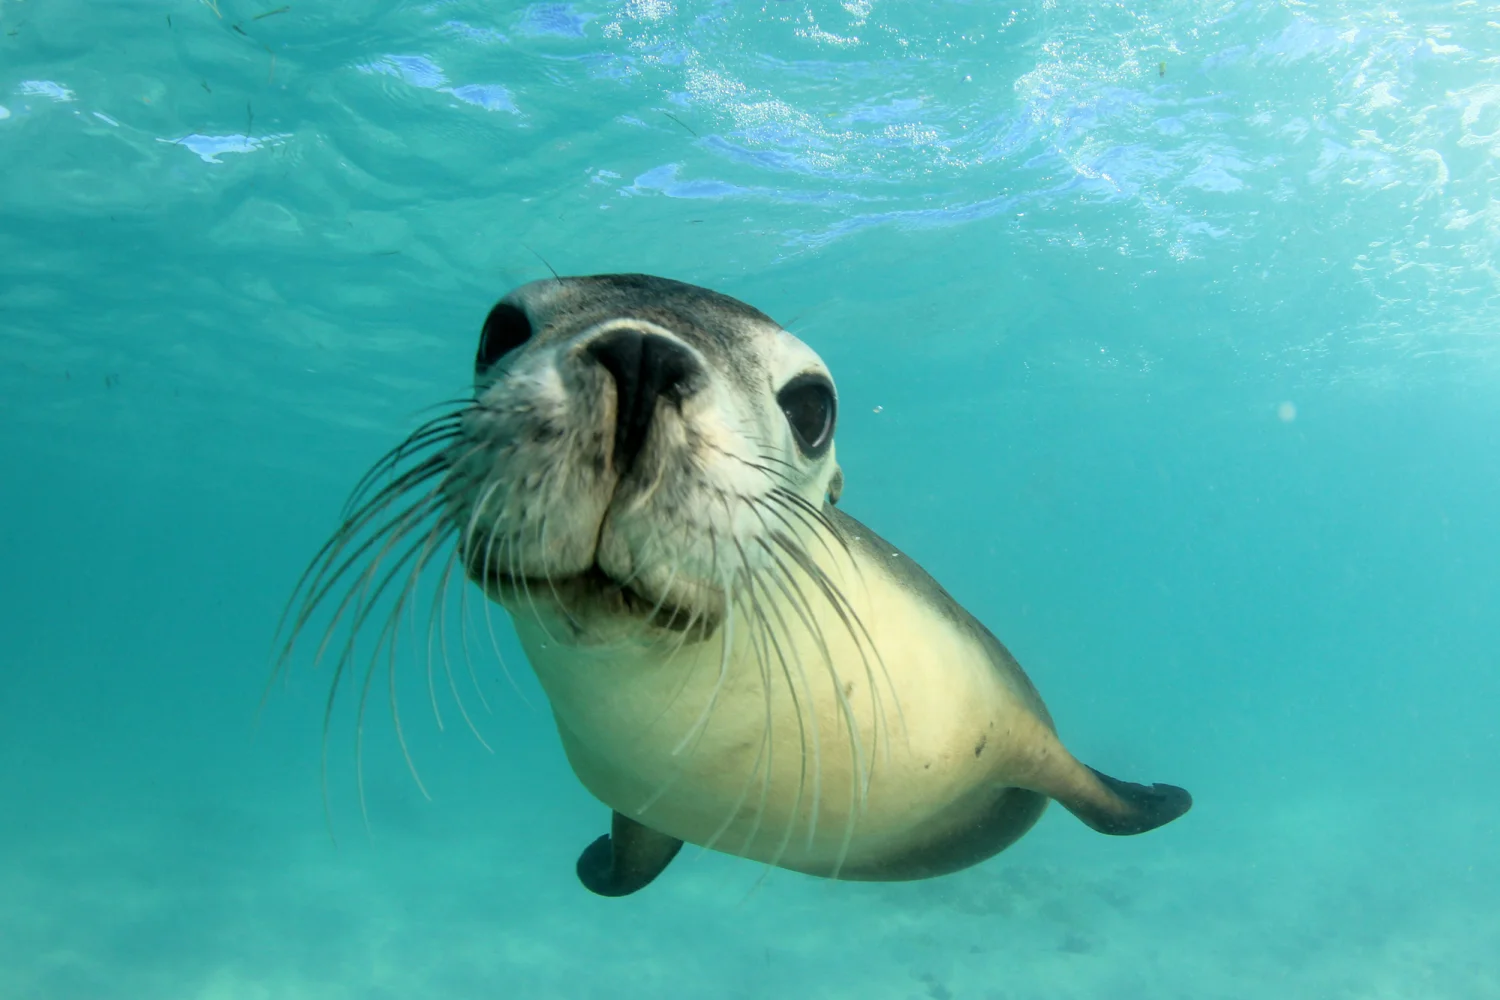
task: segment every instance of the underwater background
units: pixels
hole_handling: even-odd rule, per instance
[[[0,0],[0,1000],[793,997],[961,999],[1500,998],[1500,5],[1478,2],[768,2],[602,0],[571,3]],[[479,326],[492,302],[550,267],[567,274],[641,270],[710,286],[759,306],[821,352],[840,385],[844,507],[917,559],[1006,643],[1030,672],[1076,756],[1118,778],[1183,784],[1197,803],[1181,821],[1139,838],[1101,838],[1058,807],[1007,853],[955,876],[908,884],[829,883],[690,848],[650,890],[620,901],[587,894],[572,865],[609,816],[576,782],[503,615],[496,626],[514,689],[484,641],[458,688],[489,750],[464,727],[446,689],[431,712],[418,648],[403,654],[403,722],[427,795],[406,770],[382,699],[366,724],[360,816],[352,712],[331,720],[326,820],[319,755],[328,675],[304,648],[261,707],[281,608],[359,475],[439,403],[467,391]]]

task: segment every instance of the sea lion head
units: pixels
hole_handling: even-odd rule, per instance
[[[838,398],[830,371],[814,351],[763,313],[730,297],[696,286],[644,275],[607,275],[535,281],[508,293],[488,314],[476,352],[474,402],[461,412],[444,453],[443,516],[455,530],[465,573],[514,614],[533,613],[564,622],[576,641],[604,638],[620,626],[712,632],[742,579],[806,556],[801,539],[818,529],[825,497],[835,499],[841,483],[833,448]]]

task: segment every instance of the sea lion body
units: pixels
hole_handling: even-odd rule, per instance
[[[806,873],[855,879],[910,879],[945,873],[982,860],[1017,840],[1042,814],[1047,797],[1026,788],[1062,750],[1035,689],[1009,654],[914,563],[852,518],[834,513],[850,551],[819,552],[869,631],[868,644],[832,621],[821,630],[834,676],[814,675],[805,683],[770,685],[770,707],[748,620],[737,619],[734,653],[717,696],[722,650],[719,636],[678,647],[668,639],[582,650],[548,639],[566,628],[560,618],[543,624],[530,614],[516,614],[518,633],[552,705],[568,758],[582,783],[603,802],[632,819],[679,839]],[[825,654],[813,632],[789,624],[780,657],[822,670]],[[697,740],[681,743],[710,699],[717,701]],[[859,743],[847,740],[846,708],[856,721]],[[884,670],[872,662],[863,644],[878,649]],[[818,769],[817,809],[814,813],[813,767]],[[760,799],[769,769],[769,793]]]
[[[384,535],[382,554],[411,537],[415,576],[453,539],[464,574],[507,610],[549,700],[568,759],[585,787],[614,811],[611,832],[586,848],[577,868],[584,885],[603,895],[626,895],[651,882],[686,841],[814,876],[875,880],[915,879],[951,872],[990,857],[1027,832],[1053,798],[1101,833],[1139,833],[1175,819],[1192,804],[1183,789],[1118,782],[1079,763],[1063,747],[1037,691],[1009,652],[915,563],[836,506],[844,481],[832,448],[837,402],[831,374],[812,350],[754,308],[706,289],[638,274],[532,282],[502,299],[486,321],[476,358],[474,402],[420,430],[376,470],[389,471],[428,448],[428,457],[367,498],[313,566],[307,607],[325,598],[362,530]],[[425,540],[412,525],[437,519]]]

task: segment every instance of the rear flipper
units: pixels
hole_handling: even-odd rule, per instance
[[[615,811],[613,815],[611,833],[598,838],[585,849],[579,858],[576,868],[579,879],[587,889],[599,895],[613,897],[629,895],[651,883],[675,857],[682,846],[682,841],[651,829]]]
[[[1095,831],[1111,835],[1132,835],[1146,832],[1166,824],[1186,813],[1192,806],[1192,796],[1183,788],[1166,784],[1145,785],[1121,781],[1079,764],[1079,773],[1066,792],[1053,795],[1062,805]]]

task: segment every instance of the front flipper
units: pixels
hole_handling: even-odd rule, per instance
[[[651,883],[673,859],[682,847],[682,841],[651,829],[619,813],[613,812],[611,833],[601,836],[588,846],[579,857],[576,868],[579,879],[587,889],[601,896],[615,897],[629,895]]]

